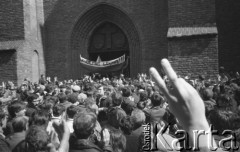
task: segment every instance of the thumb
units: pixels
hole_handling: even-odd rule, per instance
[[[50,142],[47,146],[47,147],[49,150],[49,152],[57,152],[56,147],[51,143]]]

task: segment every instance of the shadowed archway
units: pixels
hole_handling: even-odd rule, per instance
[[[89,58],[88,49],[90,38],[94,30],[98,27],[103,23],[108,22],[112,23],[116,25],[123,31],[127,38],[129,45],[130,67],[130,77],[134,77],[141,72],[141,60],[142,56],[141,51],[140,41],[138,33],[136,27],[130,17],[125,13],[116,7],[108,4],[100,4],[95,6],[83,14],[78,20],[73,28],[71,37],[70,42],[70,50],[68,58],[69,72],[69,76],[76,79],[83,75],[87,72],[81,66],[79,62],[79,55],[81,54],[84,58]]]

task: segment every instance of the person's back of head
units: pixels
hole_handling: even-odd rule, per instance
[[[72,103],[72,104],[76,104],[78,101],[78,95],[74,94],[69,94],[68,97],[68,101]]]
[[[60,104],[56,104],[53,108],[53,116],[56,117],[60,117],[65,111],[66,110],[64,105]]]
[[[87,99],[87,95],[83,93],[80,93],[78,96],[79,105],[80,104],[84,104],[85,100]]]
[[[126,148],[126,141],[127,143],[125,135],[123,134],[121,130],[117,129],[113,129],[110,134],[110,141],[114,152],[125,152]]]
[[[75,115],[79,112],[81,112],[81,108],[80,107],[75,105],[72,105],[68,107],[67,110],[67,117],[71,119],[73,119]]]
[[[26,145],[27,150],[25,151],[32,152],[48,152],[48,147],[46,146],[50,143],[50,139],[46,130],[38,126],[32,126],[29,130],[26,136],[26,137],[25,141],[27,146]]]
[[[129,87],[124,87],[122,90],[122,95],[123,97],[127,97],[131,96],[131,91]]]
[[[211,89],[207,88],[208,89],[203,89],[202,93],[202,97],[204,101],[209,100],[213,98],[213,91]]]
[[[131,115],[132,111],[134,110],[136,106],[135,102],[129,99],[130,98],[125,98],[122,103],[121,106],[121,108],[125,111],[127,115]]]
[[[17,117],[13,119],[12,124],[13,129],[14,133],[26,131],[28,127],[27,124],[28,126],[28,117],[24,116],[20,116],[22,117]]]
[[[100,106],[98,107],[106,107],[107,108],[112,107],[112,103],[113,105],[112,101],[112,97],[110,96],[106,97],[106,99],[101,101],[100,102]]]
[[[50,114],[52,113],[52,109],[54,104],[50,102],[44,102],[44,103],[38,106],[41,110],[46,112]]]
[[[131,119],[134,127],[134,129],[136,129],[142,126],[145,122],[146,118],[145,114],[142,110],[137,109],[133,110],[133,111],[131,115]]]
[[[229,129],[231,130],[235,130],[240,128],[240,119],[239,115],[229,110],[221,109],[215,108],[217,109],[212,110],[208,116],[208,119],[213,126],[215,130],[217,130],[221,133],[225,130]]]
[[[130,116],[128,116],[124,117],[121,121],[121,123],[120,127],[124,134],[126,135],[130,135],[131,134],[133,129],[133,125],[132,120]]]
[[[113,106],[120,106],[123,100],[123,98],[121,94],[119,93],[114,93],[113,92],[112,97]]]
[[[33,125],[40,126],[44,128],[46,128],[48,125],[49,121],[50,117],[49,119],[49,114],[44,111],[36,110],[38,111],[36,111],[33,113],[31,118],[29,119],[31,120],[30,124]]]
[[[119,129],[121,122],[122,119],[127,116],[127,115],[124,110],[123,110],[119,108],[110,108],[108,112],[108,121],[109,125],[113,126],[114,128]]]
[[[96,125],[97,119],[96,115],[94,113],[90,112],[82,112],[80,113],[79,113],[75,115],[73,125],[74,133],[78,139],[87,139],[90,135],[94,133],[94,129]]]
[[[58,94],[58,98],[60,103],[64,103],[67,102],[67,95],[66,94],[61,92],[61,93]]]

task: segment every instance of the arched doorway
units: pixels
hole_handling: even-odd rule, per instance
[[[79,16],[79,18],[76,22],[72,30],[70,41],[69,49],[70,49],[68,56],[67,66],[69,70],[69,77],[74,79],[83,76],[87,71],[81,67],[79,60],[79,54],[86,58],[90,58],[89,50],[91,39],[91,37],[96,30],[106,23],[111,23],[115,26],[119,27],[121,29],[128,41],[130,62],[129,61],[130,76],[133,77],[137,76],[137,73],[141,73],[142,61],[142,52],[140,39],[139,34],[134,22],[130,17],[130,16],[123,11],[119,8],[108,4],[102,3],[103,4],[98,4],[87,10],[86,12]]]
[[[116,25],[112,23],[108,22],[105,22],[98,26],[91,35],[88,49],[89,59],[95,61],[97,60],[98,56],[104,61],[111,60],[119,57],[125,54],[126,57],[130,56],[129,55],[129,44],[126,36],[122,30]],[[128,64],[128,67],[123,71],[126,76],[129,76],[130,72],[130,67]]]
[[[32,82],[38,82],[39,80],[39,74],[40,76],[39,71],[39,58],[38,53],[35,49],[33,52],[32,59]]]

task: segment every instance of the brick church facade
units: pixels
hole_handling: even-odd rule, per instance
[[[151,66],[160,68],[159,62],[161,58],[168,58],[172,63],[176,71],[182,75],[186,75],[190,73],[194,75],[202,74],[213,76],[217,74],[219,66],[224,66],[226,69],[235,71],[240,69],[238,65],[240,57],[240,12],[238,11],[240,7],[240,2],[232,0],[10,0],[2,0],[0,6],[0,81],[12,80],[17,83],[21,83],[24,78],[28,78],[33,81],[38,81],[40,74],[53,77],[56,76],[60,79],[77,79],[84,75],[87,71],[82,68],[79,62],[79,55],[89,59],[95,60],[99,54],[104,59],[108,60],[110,56],[115,58],[125,54],[130,57],[129,68],[130,76],[133,77],[140,73],[146,73]]]

